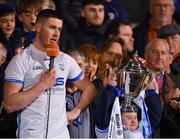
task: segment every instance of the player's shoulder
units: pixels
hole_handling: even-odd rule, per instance
[[[71,60],[69,61],[74,60],[71,56],[63,52],[60,52],[59,54],[59,58],[62,58],[66,60]]]
[[[30,45],[29,47],[27,47],[24,49],[19,53],[15,55],[17,58],[24,59],[24,58],[29,56],[30,53],[32,48],[31,47]]]

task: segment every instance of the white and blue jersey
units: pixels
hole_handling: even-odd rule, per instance
[[[59,55],[55,59],[54,64],[56,71],[56,85],[51,88],[51,96],[50,115],[48,131],[48,138],[55,137],[69,137],[67,126],[67,121],[65,97],[66,90],[65,89],[66,80],[75,81],[80,79],[83,74],[80,68],[73,58],[62,52],[59,52]],[[12,59],[7,68],[5,72],[5,82],[12,82],[24,85],[23,86],[23,91],[25,91],[37,84],[40,79],[41,73],[49,69],[49,57],[44,53],[39,50],[32,45],[28,46],[23,52],[17,55]],[[28,137],[41,137],[39,138],[45,137],[47,126],[48,104],[48,95],[49,91],[44,91],[39,97],[30,104],[21,110],[18,116],[18,122],[17,137],[23,138]]]

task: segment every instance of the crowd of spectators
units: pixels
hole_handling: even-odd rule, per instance
[[[5,93],[4,86],[6,69],[8,65],[13,66],[13,63],[9,64],[15,56],[19,56],[26,50],[36,42],[38,37],[43,39],[43,35],[37,23],[37,17],[40,12],[49,9],[56,12],[63,19],[62,28],[59,29],[59,34],[54,33],[51,41],[57,42],[60,51],[70,56],[76,61],[80,68],[75,67],[78,72],[81,70],[87,80],[95,86],[97,94],[89,106],[73,121],[67,121],[69,130],[70,138],[107,138],[113,106],[116,96],[115,91],[121,85],[120,80],[113,69],[119,68],[131,59],[133,59],[134,54],[138,54],[138,60],[152,73],[152,81],[146,84],[145,93],[143,97],[146,106],[151,128],[151,138],[180,138],[180,67],[180,5],[179,0],[151,0],[142,2],[148,7],[144,13],[143,17],[140,15],[141,20],[133,21],[128,8],[123,0],[44,0],[2,0],[0,3],[0,138],[17,138],[16,131],[20,122],[17,118],[23,110],[15,110],[11,112],[6,111],[3,98]],[[133,109],[127,110],[125,103],[120,96],[120,100],[121,108],[124,137],[130,138],[131,137],[146,138],[141,134],[142,110],[133,100],[129,106]],[[66,96],[63,98],[66,99],[66,109],[67,113],[71,111],[85,96],[79,88],[71,82],[66,82]],[[50,28],[56,30],[54,25]]]

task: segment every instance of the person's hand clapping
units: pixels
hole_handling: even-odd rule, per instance
[[[175,109],[180,109],[180,92],[179,88],[175,88],[177,89],[171,90],[173,91],[173,95],[170,101],[169,102],[172,108],[173,107]]]
[[[178,101],[174,99],[170,100],[170,102],[171,107],[173,107],[175,109],[179,110],[180,108],[180,101]]]
[[[173,101],[175,97],[176,98],[180,96],[180,92],[179,88],[172,88],[167,94],[166,96],[165,94],[165,98],[166,102],[167,102],[173,99]]]

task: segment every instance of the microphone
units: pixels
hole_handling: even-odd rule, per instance
[[[54,63],[55,56],[56,57],[57,57],[59,53],[59,46],[55,43],[51,44],[48,44],[46,47],[46,52],[48,57],[49,55],[50,59],[49,70],[53,67]]]
[[[49,55],[50,59],[49,70],[51,70],[52,66],[53,68],[54,62],[55,57],[57,57],[59,53],[59,46],[55,43],[51,43],[53,44],[48,44],[45,49],[47,54],[48,57]],[[49,88],[48,91],[49,92],[48,95],[48,109],[47,122],[46,135],[46,139],[48,135],[49,125],[49,120],[50,110],[50,106],[51,102],[50,104],[51,100],[51,88]]]

